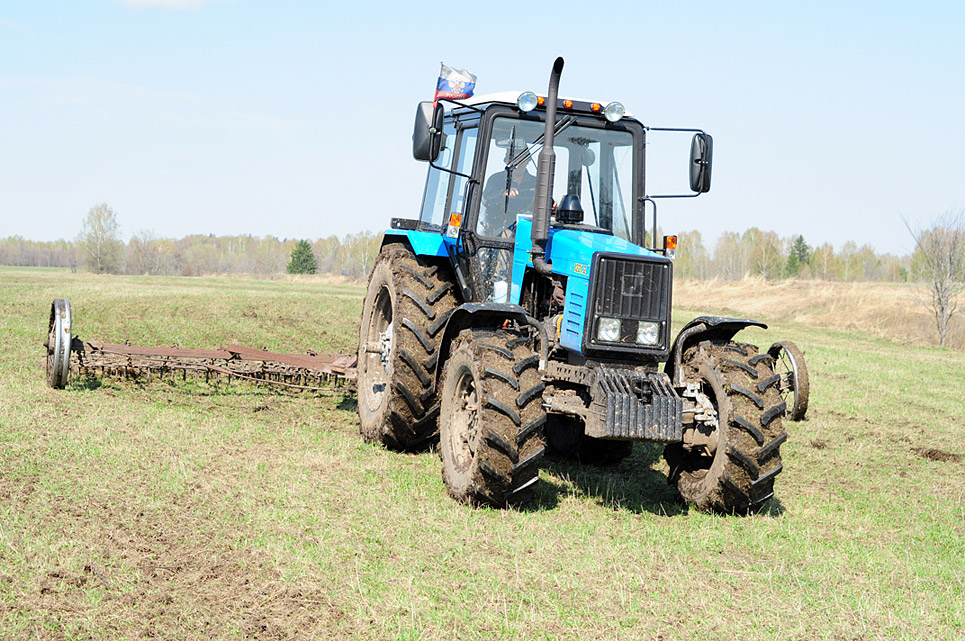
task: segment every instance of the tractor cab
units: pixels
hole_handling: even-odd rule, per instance
[[[546,101],[531,92],[503,92],[454,103],[442,118],[439,154],[431,163],[417,229],[444,233],[455,254],[471,252],[480,266],[477,272],[464,261],[464,274],[472,300],[519,303],[519,292],[512,294],[510,268],[520,221],[533,222],[539,157],[545,142],[546,110],[538,107]],[[643,168],[646,129],[617,103],[604,107],[600,102],[559,100],[560,117],[554,132],[553,150],[556,160],[552,183],[550,222],[551,234],[561,229],[616,237],[640,247],[645,237]],[[429,110],[427,102],[419,108]]]

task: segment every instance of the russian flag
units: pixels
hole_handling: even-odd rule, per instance
[[[454,69],[442,64],[440,74],[437,83],[434,99],[434,105],[440,98],[457,99],[463,99],[471,97],[474,91],[476,80],[476,76],[466,70]]]

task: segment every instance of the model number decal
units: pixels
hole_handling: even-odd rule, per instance
[[[578,263],[574,263],[574,269],[575,273],[583,275],[587,275],[588,267],[587,265]]]

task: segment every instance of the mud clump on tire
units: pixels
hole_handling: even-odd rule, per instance
[[[443,466],[443,478],[450,495],[460,502],[497,507],[522,504],[534,495],[538,479],[539,465],[544,453],[543,430],[546,418],[542,405],[543,383],[538,372],[538,357],[533,350],[533,340],[521,332],[502,329],[467,329],[458,334],[446,363],[441,385],[440,450]]]
[[[670,466],[670,478],[686,501],[701,510],[743,514],[759,510],[773,494],[774,479],[782,470],[780,447],[787,439],[781,419],[786,410],[776,386],[777,379],[771,367],[772,356],[760,354],[754,345],[720,341],[704,341],[686,351],[683,358],[685,380],[700,382],[702,391],[712,400],[718,415],[718,444],[712,456],[708,457],[687,451],[682,444],[671,444],[665,450],[665,456]]]

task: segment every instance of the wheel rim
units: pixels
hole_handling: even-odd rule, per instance
[[[701,378],[701,393],[707,397],[717,414],[716,425],[710,434],[706,435],[709,441],[705,448],[708,455],[694,454],[689,457],[690,462],[688,466],[695,477],[702,477],[707,474],[718,457],[720,440],[720,406],[712,385],[706,378]]]
[[[366,337],[366,353],[363,362],[362,380],[366,381],[361,390],[364,394],[366,405],[370,411],[376,411],[385,403],[391,379],[391,357],[394,338],[394,327],[391,297],[388,288],[382,287],[377,294],[373,307]]]
[[[468,367],[463,366],[456,372],[457,378],[454,393],[453,409],[446,426],[448,448],[451,453],[452,468],[460,478],[465,478],[468,474],[476,453],[476,439],[478,431],[479,395],[475,377]]]
[[[798,368],[795,360],[788,350],[781,346],[776,355],[772,353],[775,358],[774,369],[776,374],[780,376],[779,390],[782,400],[789,411],[796,407],[797,402],[796,383],[798,375]]]
[[[59,351],[59,333],[56,327],[57,323],[55,320],[51,325],[48,335],[48,345],[46,361],[46,367],[49,386],[57,387],[59,375],[57,355]]]

